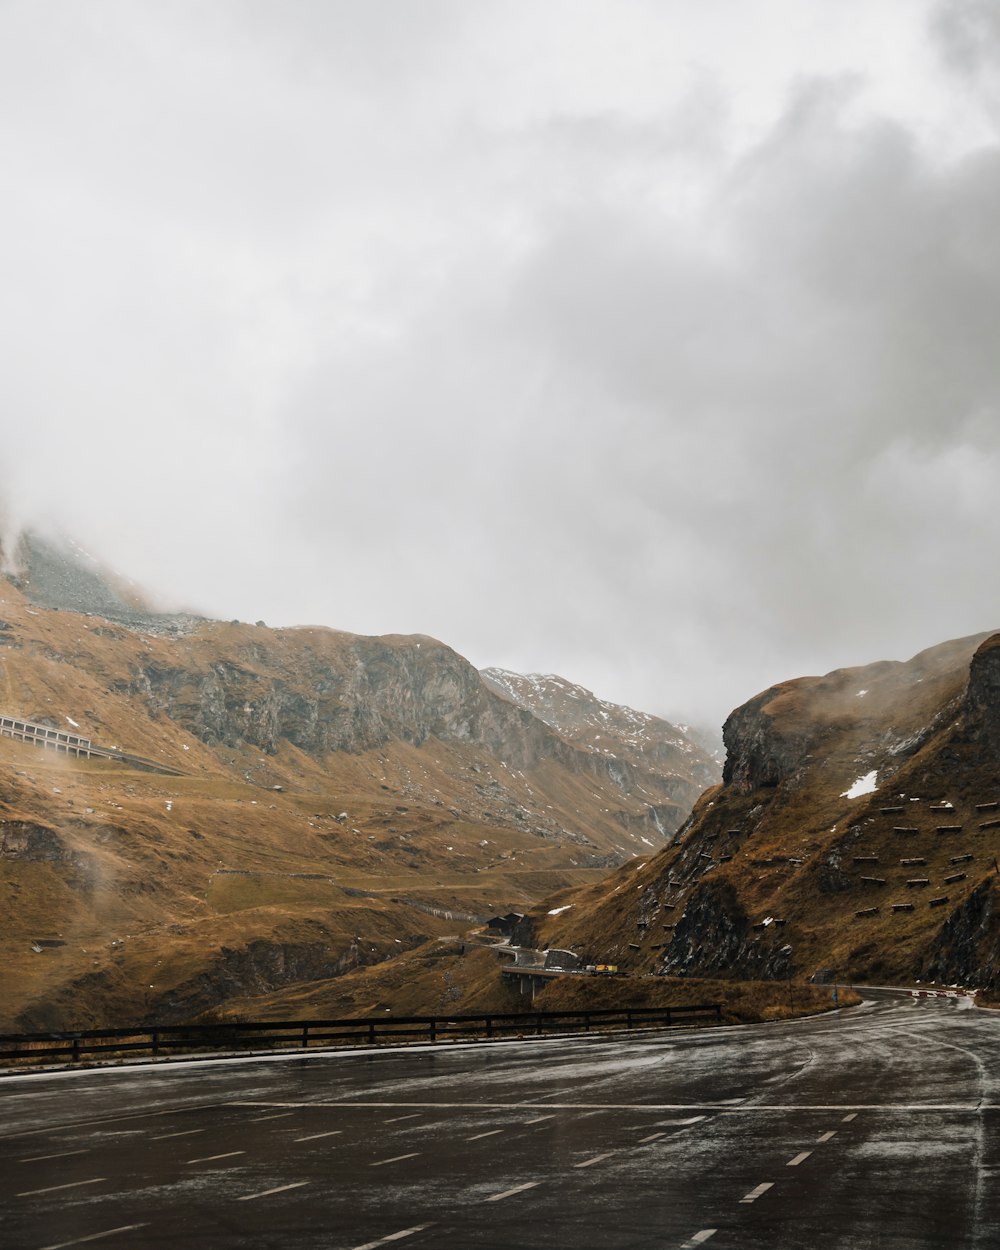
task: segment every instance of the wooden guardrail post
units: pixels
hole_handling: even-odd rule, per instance
[[[307,1048],[309,1043],[309,1025],[307,1021],[303,1025],[302,1029],[301,1044],[303,1048]]]
[[[160,1045],[160,1031],[154,1028],[151,1032],[151,1052],[154,1057],[158,1056]]]
[[[437,1022],[436,1018],[431,1018],[429,1022],[429,1039],[431,1043],[435,1043],[437,1035],[436,1028]]]

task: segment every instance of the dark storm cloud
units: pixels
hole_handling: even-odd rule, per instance
[[[35,5],[8,6],[0,49],[0,108],[11,176],[0,241],[5,281],[5,494],[13,520],[48,518],[171,596],[228,616],[437,634],[479,663],[562,671],[612,697],[655,710],[715,718],[771,680],[892,655],[1000,623],[987,563],[1000,535],[997,331],[1000,318],[1000,249],[995,229],[1000,152],[990,119],[998,34],[989,5],[937,5],[925,40],[922,4],[815,6],[768,0],[751,20],[744,6],[658,4],[414,5],[384,0],[374,4],[54,5],[58,23],[40,23]],[[860,50],[886,47],[908,55],[861,64]]]

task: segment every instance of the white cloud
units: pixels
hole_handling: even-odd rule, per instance
[[[7,513],[56,521],[167,596],[228,616],[436,633],[481,664],[563,671],[612,697],[654,710],[716,716],[775,679],[890,655],[996,624],[997,596],[982,572],[982,552],[996,545],[999,253],[995,225],[1000,156],[986,103],[996,62],[987,9],[911,3],[633,0],[511,3],[117,3],[96,4],[6,5],[0,18],[0,126],[9,189],[0,208],[0,315],[6,412],[0,440]],[[976,64],[973,91],[949,67]]]

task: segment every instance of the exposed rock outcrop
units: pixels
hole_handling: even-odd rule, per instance
[[[1000,850],[1000,634],[956,640],[927,650],[905,663],[885,662],[774,685],[732,713],[724,728],[727,756],[722,786],[703,795],[674,844],[626,879],[619,872],[599,899],[594,893],[558,896],[571,906],[550,920],[542,907],[525,919],[544,941],[584,950],[589,963],[612,957],[637,970],[747,978],[818,975],[936,980],[993,986],[1000,966],[1000,921],[996,914],[996,863]]]

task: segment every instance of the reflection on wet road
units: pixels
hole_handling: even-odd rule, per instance
[[[975,1248],[1000,1247],[1000,1015],[963,1008],[962,1000],[920,1000],[877,994],[861,1009],[793,1023],[607,1038],[176,1064],[0,1080],[0,1240],[5,1250],[56,1250],[83,1245],[121,1250],[197,1247],[201,1250],[360,1250],[452,1247],[462,1250],[679,1250],[680,1246],[769,1250]]]

